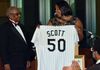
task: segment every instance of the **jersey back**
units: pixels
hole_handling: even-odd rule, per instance
[[[74,61],[74,54],[75,44],[78,43],[79,40],[77,32],[74,25],[60,26],[45,26],[41,25],[40,28],[36,28],[36,30],[33,36],[32,41],[35,44],[37,56],[38,64],[38,70],[63,70],[61,69],[65,66],[67,66],[71,65],[72,61],[73,59]]]

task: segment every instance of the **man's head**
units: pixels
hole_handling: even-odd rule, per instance
[[[19,22],[20,20],[20,12],[18,8],[14,6],[10,6],[12,7],[9,7],[6,14],[8,18],[16,22]]]
[[[100,59],[100,38],[98,38],[94,41],[93,52],[93,56],[96,60]]]

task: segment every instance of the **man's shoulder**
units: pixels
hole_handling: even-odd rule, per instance
[[[1,24],[0,23],[0,27],[4,27],[7,26],[9,22],[5,22]]]
[[[94,64],[94,65],[86,69],[89,70],[100,70],[100,64]]]
[[[0,26],[0,30],[4,30],[2,31],[7,30],[8,30],[9,26],[10,26],[10,22],[3,22],[5,23],[1,23]]]

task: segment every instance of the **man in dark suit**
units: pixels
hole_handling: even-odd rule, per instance
[[[98,38],[94,41],[94,45],[92,49],[93,57],[96,61],[96,63],[92,66],[86,69],[89,70],[100,70],[100,38]]]
[[[29,45],[28,47],[28,43],[26,37],[25,39],[26,34],[25,36],[25,29],[24,31],[23,26],[24,25],[20,24],[19,20],[20,22],[20,12],[18,8],[16,7],[11,7],[7,10],[7,14],[8,20],[7,22],[2,24],[1,26],[0,24],[0,46],[2,61],[4,65],[4,70],[26,70],[27,66],[28,68],[30,64],[30,57],[32,49]]]

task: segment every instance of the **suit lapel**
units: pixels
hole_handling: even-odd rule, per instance
[[[26,43],[26,42],[21,35],[13,25],[11,23],[11,28],[10,26],[11,29],[21,40],[22,41]]]

